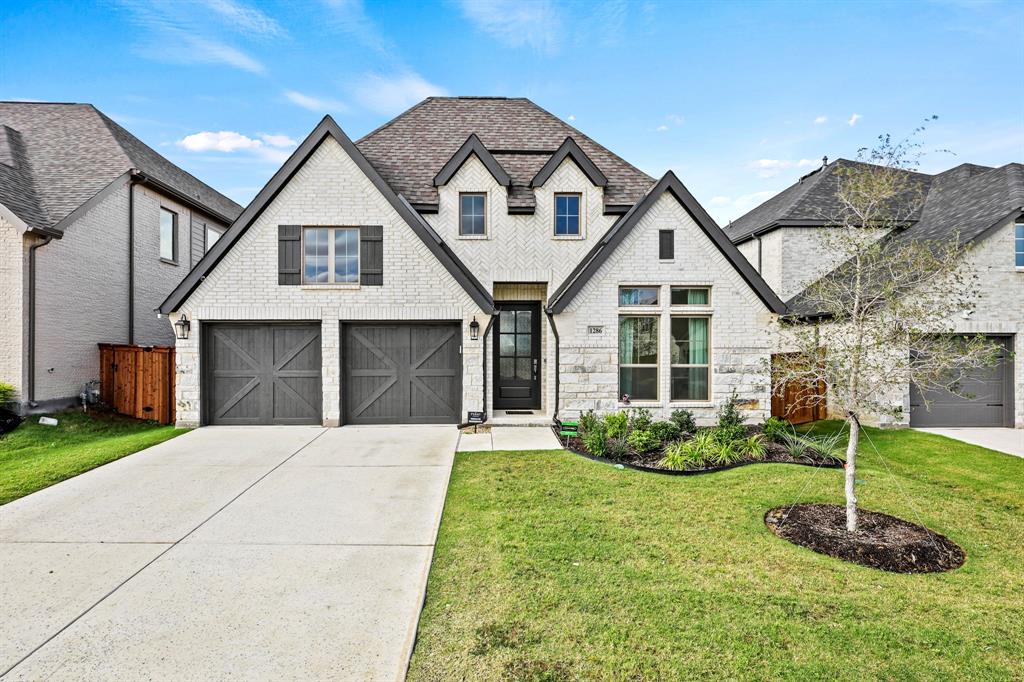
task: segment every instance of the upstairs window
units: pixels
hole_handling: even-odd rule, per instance
[[[555,194],[555,236],[578,236],[580,232],[580,202],[581,196],[577,194]]]
[[[161,207],[160,212],[160,258],[166,261],[173,262],[177,262],[177,238],[178,218],[177,214]]]
[[[359,283],[359,228],[348,228],[311,227],[303,229],[303,284],[355,284]]]
[[[460,235],[467,236],[481,236],[486,234],[486,195],[481,193],[465,193],[460,195]]]
[[[1015,223],[1015,266],[1019,269],[1024,269],[1024,223]]]
[[[208,225],[206,227],[206,244],[205,248],[206,252],[209,252],[223,234],[223,231]]]

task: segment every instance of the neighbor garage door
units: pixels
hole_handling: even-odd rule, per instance
[[[209,424],[236,425],[267,424],[321,424],[321,344],[319,323],[297,324],[232,323],[203,325],[204,340],[202,362],[204,379],[203,396],[205,422]]]
[[[345,324],[342,328],[342,360],[343,422],[349,424],[435,423],[458,423],[460,414],[462,373],[460,323],[426,324],[402,323],[375,323],[371,324]]]
[[[923,391],[914,385],[911,389],[911,407],[910,420],[911,426],[926,427],[992,427],[1013,426],[1013,390],[1012,367],[1010,359],[1010,338],[993,336],[990,340],[999,345],[1001,352],[998,364],[990,368],[971,371],[961,383],[958,389],[958,395],[945,391]],[[931,402],[930,409],[925,408],[926,400]]]

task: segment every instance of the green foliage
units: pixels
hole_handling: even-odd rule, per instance
[[[761,434],[754,434],[734,442],[736,449],[744,456],[756,460],[760,460],[764,458],[767,450],[765,442],[765,437]]]
[[[604,456],[607,451],[608,437],[606,420],[598,419],[594,419],[581,434],[581,438],[585,447],[592,455],[600,457]]]
[[[729,397],[718,410],[718,426],[726,429],[738,427],[742,427],[744,421],[744,417],[740,412],[738,408],[739,399],[734,389]]]
[[[12,384],[0,382],[0,407],[12,402],[16,399],[17,392],[15,388]]]
[[[638,429],[631,431],[627,439],[628,444],[635,452],[644,453],[650,452],[660,447],[663,442],[649,429]]]
[[[841,429],[832,432],[816,436],[808,435],[800,437],[807,450],[825,457],[843,458],[845,447],[845,439],[843,430]]]
[[[672,422],[676,425],[681,433],[691,434],[696,432],[697,428],[693,413],[688,410],[679,409],[672,411],[670,418]]]
[[[592,410],[588,410],[580,415],[578,427],[578,431],[581,437],[589,431],[596,429],[601,422],[601,418]]]
[[[661,444],[668,443],[679,439],[681,435],[681,430],[676,424],[670,421],[656,421],[649,426],[649,431],[657,437]]]
[[[664,458],[658,463],[663,467],[675,470],[683,470],[693,468],[702,468],[712,461],[715,452],[720,446],[712,430],[705,429],[695,433],[692,439],[673,443],[666,448]]]
[[[717,441],[723,444],[730,444],[746,437],[747,431],[745,427],[741,424],[730,424],[726,425],[720,425],[712,429]]]
[[[605,416],[604,421],[608,438],[620,438],[625,436],[628,430],[629,424],[629,416],[623,410],[618,412],[609,414]]]
[[[796,459],[803,457],[806,451],[806,446],[802,437],[793,432],[783,434],[781,444],[785,449],[789,457]]]
[[[647,430],[653,422],[653,419],[650,410],[645,408],[638,408],[630,411],[629,418],[629,430]]]
[[[606,456],[611,459],[618,460],[625,459],[629,452],[629,447],[626,438],[620,437],[618,438],[609,438],[607,442],[607,447]]]
[[[782,419],[775,417],[770,417],[763,423],[763,431],[764,435],[770,442],[779,443],[784,443],[786,436],[793,434],[793,428],[789,423]]]

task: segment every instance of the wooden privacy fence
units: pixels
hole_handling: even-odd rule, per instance
[[[100,381],[101,400],[112,407],[116,412],[142,419],[155,420],[169,425],[175,421],[174,378],[174,348],[169,346],[141,346],[117,344],[99,344],[101,364]]]
[[[826,393],[824,382],[805,382],[791,381],[784,384],[772,394],[771,405],[771,416],[784,419],[795,425],[816,421],[827,417],[827,407],[824,397]],[[773,364],[780,361],[781,357],[773,355]]]

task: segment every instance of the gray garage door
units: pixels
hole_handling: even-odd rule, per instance
[[[458,423],[461,407],[461,383],[462,375],[460,327],[458,323],[376,323],[372,324],[345,324],[342,328],[342,380],[344,424],[427,423]]]
[[[992,341],[999,344],[1001,351],[999,363],[994,367],[973,371],[962,381],[958,390],[963,396],[944,391],[921,391],[916,385],[911,388],[911,407],[910,420],[911,426],[930,427],[992,427],[1013,426],[1013,381],[1009,338],[991,337]],[[925,399],[931,401],[930,409],[925,408]]]
[[[275,424],[322,424],[321,403],[321,349],[319,324],[243,324],[207,324],[203,326],[204,343],[202,360],[204,377],[203,398],[206,423],[228,425]]]

